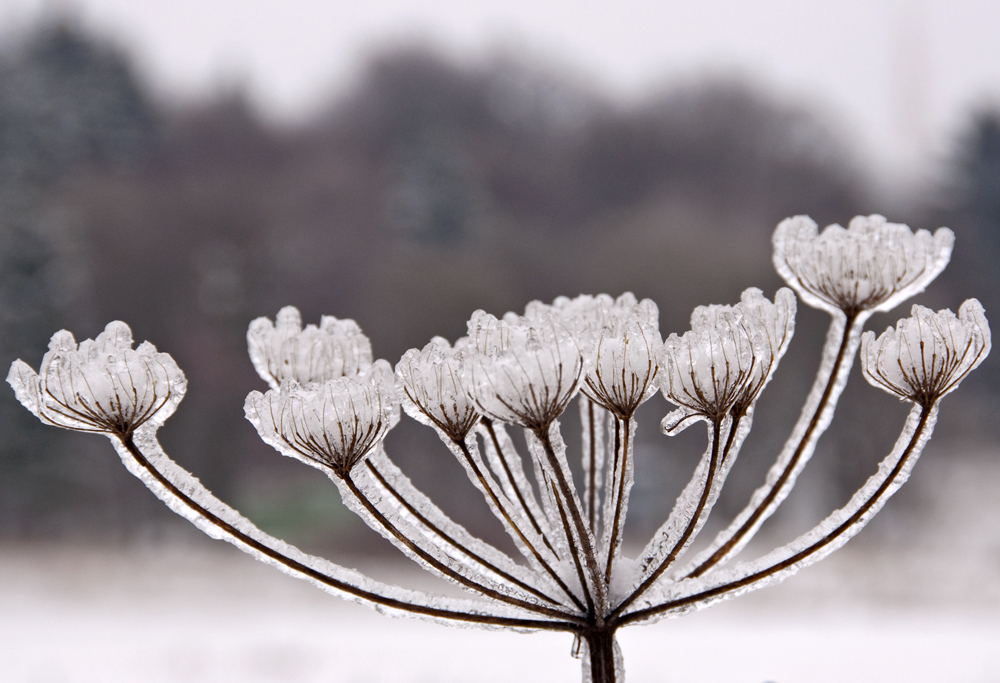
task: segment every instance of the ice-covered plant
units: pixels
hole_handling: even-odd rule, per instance
[[[268,536],[214,496],[163,452],[155,434],[183,397],[187,381],[172,359],[146,342],[133,351],[129,327],[112,322],[98,338],[77,344],[68,331],[56,333],[37,373],[18,360],[7,377],[19,400],[46,424],[107,434],[127,467],[170,507],[213,536],[333,593],[393,614],[492,628],[563,631],[574,634],[585,680],[601,683],[624,680],[624,667],[614,634],[622,627],[679,615],[780,580],[838,548],[859,531],[905,480],[933,429],[940,400],[989,354],[991,333],[978,301],[966,301],[956,314],[914,306],[912,315],[877,338],[861,330],[873,311],[886,311],[925,288],[949,260],[953,234],[943,227],[933,235],[870,216],[822,231],[807,217],[788,218],[774,232],[774,261],[778,271],[805,302],[833,316],[817,378],[784,448],[743,511],[703,549],[692,556],[687,552],[704,524],[751,428],[756,403],[793,337],[796,301],[791,289],[780,289],[771,302],[758,289],[747,289],[738,304],[695,308],[690,331],[661,338],[656,304],[631,296],[584,296],[528,305],[524,315],[473,313],[466,336],[453,343],[436,336],[425,348],[408,350],[393,370],[385,360],[373,361],[370,344],[353,321],[327,317],[303,330],[298,310],[284,307],[274,323],[262,317],[250,324],[248,339],[251,360],[271,390],[247,396],[245,414],[267,444],[329,474],[348,507],[425,569],[466,588],[469,599],[442,597],[381,583]],[[785,498],[831,420],[860,344],[865,379],[914,405],[893,448],[861,490],[811,531],[755,560],[730,563]],[[634,475],[635,411],[659,391],[675,406],[660,425],[668,436],[700,421],[706,424],[708,446],[668,518],[636,558],[623,556],[621,539]],[[517,559],[470,534],[415,487],[382,448],[386,433],[398,422],[400,410],[435,430],[466,471],[522,555]],[[573,480],[559,419],[575,399],[581,415],[583,482]],[[527,452],[520,452],[509,431],[524,430]]]

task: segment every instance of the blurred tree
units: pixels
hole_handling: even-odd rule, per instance
[[[134,168],[149,156],[157,140],[157,126],[153,109],[140,92],[124,55],[79,33],[70,23],[62,21],[39,29],[16,49],[0,54],[0,361],[6,368],[17,356],[35,360],[52,332],[79,315],[72,315],[69,308],[83,300],[89,276],[78,235],[74,231],[70,215],[57,200],[58,186],[80,168],[95,166],[120,169]],[[54,534],[65,522],[64,509],[78,493],[81,476],[58,455],[64,437],[40,429],[6,390],[0,393],[0,529],[1,535]],[[103,483],[90,491],[104,493]]]
[[[55,204],[66,210],[60,231],[41,231],[42,220],[23,218],[28,236],[4,263],[4,363],[18,355],[36,364],[49,333],[65,325],[87,337],[116,317],[175,358],[191,379],[188,396],[162,436],[169,450],[219,494],[266,517],[279,508],[328,509],[328,504],[296,505],[298,466],[274,455],[242,417],[245,393],[261,386],[245,356],[245,330],[250,319],[295,303],[313,323],[323,314],[355,318],[372,338],[376,356],[392,360],[436,334],[458,337],[472,309],[520,310],[529,299],[628,289],[660,302],[662,331],[684,331],[694,305],[736,301],[744,287],[760,286],[770,293],[780,284],[770,265],[770,234],[779,219],[798,212],[841,222],[868,208],[863,180],[846,149],[813,114],[733,80],[668,89],[626,108],[563,74],[504,55],[484,64],[459,66],[423,49],[395,49],[373,59],[354,87],[308,125],[284,130],[263,124],[238,91],[196,106],[155,109],[143,95],[122,57],[65,27],[42,31],[3,63],[23,86],[0,87],[0,112],[22,112],[2,119],[1,145],[17,150],[18,166],[46,168],[4,188],[31,188],[35,210]],[[390,437],[404,467],[431,496],[466,485],[464,474],[427,431],[404,421]],[[776,417],[756,430],[754,452],[776,449],[815,368],[816,359],[804,357],[782,372],[792,387],[767,412]],[[3,476],[0,493],[13,521],[29,509],[51,508],[41,477]],[[94,516],[123,528],[142,518],[115,479],[108,479]],[[0,469],[52,461],[50,455],[23,457],[32,438],[17,428],[4,446]],[[743,499],[759,482],[766,459],[748,458],[729,494]],[[71,298],[50,279],[72,263],[87,263],[80,291]],[[803,314],[797,344],[819,348],[824,320]],[[673,499],[675,491],[655,489],[638,496],[635,519],[659,519],[641,510]],[[96,492],[95,464],[89,460],[62,471]],[[489,533],[493,518],[485,507],[468,515],[470,531]],[[641,435],[657,454],[678,446],[657,434]],[[334,520],[322,543],[356,531]],[[337,496],[311,478],[308,496]],[[58,289],[63,301],[86,302],[69,310],[51,303]],[[269,487],[259,486],[259,470],[267,469]],[[34,480],[36,492],[13,490]],[[670,469],[658,454],[649,465]],[[32,420],[17,408],[18,425]]]

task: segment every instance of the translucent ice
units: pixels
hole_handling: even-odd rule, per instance
[[[125,323],[115,320],[94,340],[86,340],[77,345],[72,334],[65,329],[53,335],[38,374],[20,359],[12,364],[7,380],[21,403],[44,422],[69,429],[114,434],[126,434],[147,423],[158,427],[173,413],[186,391],[185,377],[172,358],[146,341],[133,351],[131,330]]]
[[[954,234],[947,228],[938,229],[933,236],[923,229],[914,234],[906,225],[889,223],[881,215],[855,216],[846,230],[838,225],[830,225],[820,234],[816,223],[806,216],[798,216],[782,221],[773,235],[775,269],[809,305],[829,311],[842,311],[851,314],[861,311],[887,311],[906,299],[922,291],[943,269],[949,261],[954,240]]]
[[[890,327],[876,340],[873,332],[866,332],[862,339],[862,372],[870,383],[906,399],[925,405],[937,400],[957,387],[963,378],[983,361],[989,353],[991,342],[990,330],[981,305],[976,299],[970,299],[961,306],[957,317],[949,309],[936,312],[918,305],[912,306],[912,317],[900,320],[895,329]]]
[[[302,329],[301,314],[296,307],[288,306],[280,310],[274,324],[266,316],[255,319],[248,328],[247,338],[250,357],[259,375],[274,389],[278,389],[284,379],[293,379],[302,385],[357,374],[372,364],[372,353],[370,343],[352,319],[339,320],[331,316],[322,316],[319,327],[311,324]]]

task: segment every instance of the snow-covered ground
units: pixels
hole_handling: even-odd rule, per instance
[[[225,548],[167,546],[106,553],[62,548],[5,548],[0,551],[0,680],[11,683],[211,681],[216,682],[299,681],[448,683],[530,681],[551,683],[579,681],[579,663],[570,657],[571,637],[559,634],[517,634],[448,628],[410,620],[394,620],[327,595]],[[883,555],[848,548],[783,584],[684,618],[624,630],[620,636],[630,682],[841,683],[987,683],[1000,682],[1000,570],[975,562],[954,568],[897,552]],[[937,571],[955,577],[945,590],[930,578]]]
[[[363,607],[346,603],[256,562],[231,547],[207,542],[101,551],[95,548],[0,546],[0,683],[320,682],[353,683],[574,683],[580,680],[579,663],[570,657],[571,638],[564,634],[518,634],[455,629],[411,620],[385,618]],[[783,583],[686,617],[621,631],[628,683],[1000,683],[1000,458],[989,456],[961,466],[944,458],[925,462],[923,483],[934,487],[933,506],[914,520],[899,515],[890,527],[870,530],[831,557]],[[384,560],[337,558],[340,562],[413,587],[428,588],[424,575]]]

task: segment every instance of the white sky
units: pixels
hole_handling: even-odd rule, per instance
[[[87,27],[114,37],[137,57],[140,67],[160,94],[196,98],[233,79],[244,80],[262,109],[272,117],[289,120],[301,118],[343,88],[372,49],[401,38],[424,37],[463,59],[479,59],[502,46],[543,56],[625,97],[640,95],[648,87],[709,73],[739,72],[791,100],[819,106],[869,161],[902,173],[942,153],[972,104],[1000,100],[1000,3],[995,0],[756,0],[397,0],[0,0],[0,36],[15,33],[52,5],[73,8]]]

